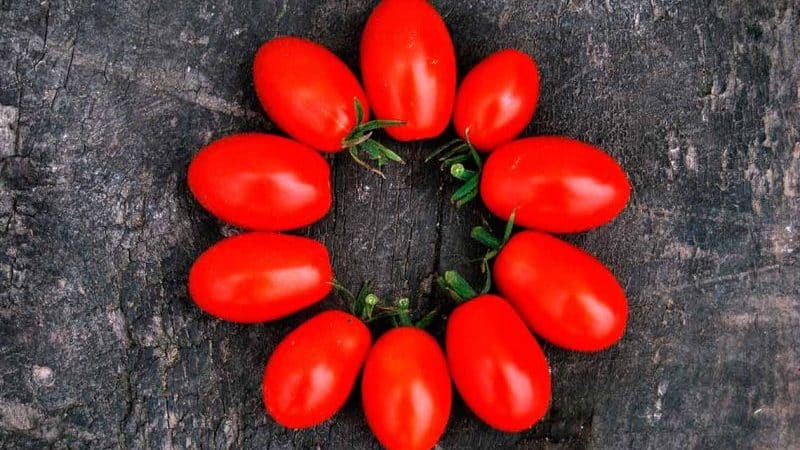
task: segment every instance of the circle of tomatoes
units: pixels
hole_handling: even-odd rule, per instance
[[[479,196],[488,210],[509,223],[502,240],[479,228],[472,236],[491,248],[482,261],[488,277],[480,294],[459,277],[442,277],[439,284],[459,302],[446,322],[445,352],[431,335],[410,324],[407,309],[393,308],[397,326],[373,341],[368,323],[374,303],[366,304],[362,293],[352,298],[354,315],[332,309],[315,315],[284,337],[267,360],[261,385],[266,412],[278,423],[292,429],[313,427],[329,419],[344,405],[361,373],[361,400],[367,423],[380,443],[388,449],[429,449],[436,445],[447,427],[452,401],[451,379],[466,405],[486,424],[505,432],[528,430],[544,417],[552,400],[549,364],[534,334],[559,347],[582,352],[599,351],[616,343],[624,334],[628,313],[626,294],[610,270],[593,256],[549,234],[585,231],[610,222],[625,208],[632,188],[623,169],[612,157],[590,144],[557,135],[516,139],[530,122],[539,103],[539,70],[533,57],[510,48],[492,53],[473,68],[457,87],[455,50],[448,28],[436,9],[426,0],[382,0],[373,10],[364,27],[360,47],[360,68],[364,87],[344,62],[322,45],[300,37],[286,36],[268,40],[257,51],[252,70],[256,93],[267,115],[290,138],[260,133],[235,134],[210,143],[195,156],[188,168],[188,187],[201,205],[220,220],[250,231],[220,241],[199,256],[189,271],[189,295],[202,311],[231,322],[256,323],[282,318],[321,301],[335,286],[328,248],[311,238],[276,233],[308,226],[325,216],[332,206],[330,166],[315,150],[332,153],[347,149],[357,162],[383,175],[358,157],[363,152],[379,166],[403,159],[371,137],[378,128],[400,142],[438,137],[451,121],[459,138],[436,152],[452,175],[465,183],[452,197],[458,206]],[[493,280],[499,295],[488,294]],[[513,234],[513,224],[527,229]]]

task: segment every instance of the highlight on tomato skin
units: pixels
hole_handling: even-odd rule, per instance
[[[191,191],[202,206],[221,220],[246,229],[265,231],[280,231],[299,228],[312,224],[326,215],[331,208],[332,199],[329,164],[315,151],[304,145],[280,136],[257,133],[244,133],[221,138],[204,147],[193,159],[188,168],[188,183]]]
[[[363,370],[361,391],[363,408],[368,425],[382,446],[390,450],[427,450],[434,447],[445,431],[451,410],[452,390],[446,359],[439,345],[431,335],[415,327],[404,326],[390,330],[381,336],[370,351]]]
[[[602,225],[612,220],[623,210],[629,199],[631,187],[625,172],[615,160],[595,146],[569,138],[557,136],[544,136],[516,140],[502,146],[490,153],[482,170],[480,184],[480,195],[486,207],[495,215],[507,221],[515,210],[515,224],[527,228],[557,233],[569,233],[583,231]]]
[[[281,318],[305,308],[323,299],[332,289],[333,274],[327,248],[319,242],[309,238],[269,232],[249,232],[224,239],[208,249],[197,258],[190,270],[188,283],[190,296],[200,309],[220,319],[242,323],[257,323]]]
[[[386,128],[386,132],[397,141],[412,141],[436,137],[446,129],[451,117],[456,89],[456,62],[455,51],[451,37],[446,25],[436,8],[426,0],[383,0],[373,9],[363,31],[360,50],[360,64],[363,83],[375,115],[378,119],[395,119],[405,121],[405,125]]]
[[[522,231],[513,235],[497,256],[492,271],[494,282],[500,293],[511,303],[535,334],[556,345],[570,350],[591,352],[606,349],[620,340],[624,333],[628,315],[628,304],[624,291],[611,271],[601,262],[591,255],[572,245],[548,234],[536,231]]]
[[[530,428],[546,414],[551,400],[551,382],[548,362],[541,348],[523,320],[506,300],[494,295],[481,295],[459,305],[451,314],[448,320],[446,334],[446,351],[450,372],[458,391],[469,408],[483,421],[494,428],[506,432],[519,432]]]
[[[276,422],[288,428],[297,429],[312,427],[329,419],[344,405],[352,390],[372,343],[370,330],[360,319],[348,313],[333,310],[320,313],[302,324],[286,336],[278,345],[267,361],[263,379],[263,400],[268,413]]]
[[[353,99],[359,100],[363,110],[362,124],[369,119],[369,106],[366,95],[357,78],[345,63],[324,46],[303,38],[288,36],[273,38],[261,46],[256,55],[253,66],[254,84],[257,96],[269,117],[285,132],[297,140],[318,150],[329,152],[337,152],[344,149],[343,142],[358,124]]]
[[[537,66],[533,58],[524,52],[513,49],[504,49],[491,54],[470,70],[461,83],[456,94],[453,118],[454,128],[459,137],[470,142],[476,150],[487,152],[513,140],[526,128],[533,118],[539,98],[539,74]]]

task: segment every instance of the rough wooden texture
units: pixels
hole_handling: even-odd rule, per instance
[[[251,86],[250,63],[258,44],[277,34],[298,34],[323,42],[356,68],[358,38],[373,1],[47,1],[0,0],[0,448],[376,448],[355,396],[333,421],[306,432],[287,431],[267,419],[260,400],[262,366],[278,339],[316,310],[338,306],[334,299],[286,320],[258,326],[231,325],[203,315],[187,298],[186,275],[193,258],[229,231],[204,212],[187,193],[185,171],[192,154],[211,140],[239,130],[275,130],[260,111]],[[613,349],[597,354],[575,354],[546,346],[554,378],[554,401],[547,419],[525,434],[500,434],[479,423],[458,400],[440,448],[800,448],[800,62],[800,5],[794,0],[671,1],[663,0],[436,1],[455,38],[461,73],[493,50],[514,45],[536,56],[543,79],[540,109],[527,134],[557,133],[584,139],[606,148],[627,169],[635,190],[629,207],[611,226],[566,238],[601,258],[616,272],[630,296],[631,317],[626,338]],[[435,273],[479,254],[467,231],[488,214],[481,207],[456,212],[446,201],[453,184],[421,159],[439,141],[397,146],[411,163],[389,170],[385,181],[358,169],[344,155],[333,158],[336,201],[330,216],[304,232],[329,244],[339,278],[350,286],[370,277],[384,296],[411,294],[425,307],[442,301],[430,288]]]

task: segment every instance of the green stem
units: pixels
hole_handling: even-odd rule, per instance
[[[365,296],[363,310],[360,317],[363,321],[367,321],[371,319],[375,307],[379,302],[379,298],[375,294],[371,293]]]
[[[377,120],[377,119],[359,125],[355,127],[354,131],[356,132],[363,133],[375,130],[393,126],[401,126],[406,124],[406,121],[394,120]]]
[[[356,113],[357,124],[349,134],[343,139],[341,144],[343,149],[348,149],[350,155],[356,163],[377,174],[385,178],[384,174],[378,169],[383,166],[392,162],[405,163],[399,155],[376,140],[372,139],[372,131],[391,126],[397,126],[405,124],[405,122],[396,120],[375,120],[364,123],[361,123],[364,117],[364,110],[358,98],[354,98],[354,106]],[[364,152],[377,166],[377,168],[364,161],[359,155]]]
[[[437,157],[444,152],[455,145],[463,142],[459,139],[455,139],[443,145],[434,150],[425,160],[426,163],[433,159]]]
[[[444,284],[451,293],[451,295],[457,303],[460,303],[475,297],[477,293],[473,287],[456,271],[452,270],[445,272],[443,279]]]
[[[463,181],[467,181],[476,175],[476,172],[465,168],[463,164],[458,163],[454,164],[450,167],[450,172],[453,177]]]
[[[491,249],[496,251],[500,249],[504,243],[496,237],[488,230],[482,226],[478,226],[473,228],[470,234],[472,238],[478,241]]]
[[[464,184],[457,190],[454,193],[451,197],[451,202],[460,207],[477,196],[480,176],[475,172],[470,178],[466,180]]]
[[[404,297],[399,299],[397,303],[397,318],[400,326],[413,326],[409,311],[410,304],[410,300]]]
[[[433,310],[428,313],[421,319],[417,321],[414,325],[417,328],[426,329],[438,316],[439,311],[438,308]]]

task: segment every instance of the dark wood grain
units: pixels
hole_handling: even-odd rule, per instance
[[[219,224],[192,201],[185,184],[185,169],[194,152],[215,138],[241,130],[274,130],[257,105],[248,68],[258,44],[278,34],[297,34],[320,41],[356,67],[359,34],[373,1],[47,1],[0,0],[0,448],[376,448],[355,396],[334,420],[307,432],[286,431],[266,418],[260,399],[261,367],[281,336],[317,310],[340,306],[334,299],[283,321],[251,327],[223,323],[200,313],[186,296],[186,274],[194,257],[231,230]],[[501,434],[483,425],[457,401],[441,449],[528,448],[800,448],[800,6],[793,0],[670,1],[666,0],[435,1],[453,32],[461,73],[493,50],[513,45],[537,57],[542,76],[542,99],[528,135],[556,133],[587,140],[607,149],[627,170],[635,190],[629,208],[611,225],[567,238],[602,259],[616,272],[630,296],[631,316],[627,334],[620,344],[600,354],[576,354],[545,346],[552,365],[555,398],[545,421],[523,434]],[[478,207],[455,211],[446,200],[454,184],[421,160],[439,141],[399,146],[410,164],[389,169],[386,181],[358,169],[344,155],[333,158],[336,205],[328,217],[304,232],[329,244],[339,279],[350,285],[373,278],[382,297],[413,295],[422,309],[446,302],[430,288],[435,274],[480,254],[468,238],[469,229],[489,214]]]

